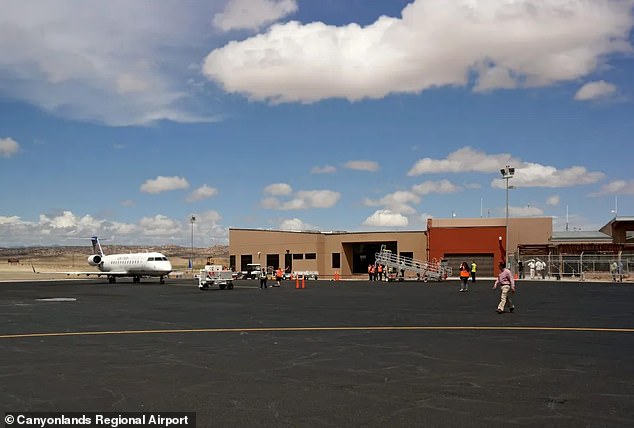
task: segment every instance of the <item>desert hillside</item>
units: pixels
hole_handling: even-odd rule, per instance
[[[90,246],[57,246],[50,247],[0,248],[0,280],[48,279],[62,277],[66,279],[66,275],[56,275],[49,272],[64,271],[88,271],[97,270],[96,268],[88,265],[86,260],[92,253]],[[169,258],[175,271],[187,274],[189,262],[192,252],[191,248],[170,245],[145,247],[137,246],[102,245],[105,254],[126,253],[154,251],[163,253]],[[211,256],[214,263],[228,265],[229,253],[229,246],[213,246],[215,247],[193,249],[193,264],[194,270],[201,268]],[[34,269],[41,273],[33,273]]]

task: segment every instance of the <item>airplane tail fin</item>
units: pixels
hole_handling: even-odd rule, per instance
[[[103,257],[104,255],[103,251],[100,244],[99,240],[97,236],[94,236],[90,238],[92,243],[93,248],[93,252],[96,254],[98,254]]]

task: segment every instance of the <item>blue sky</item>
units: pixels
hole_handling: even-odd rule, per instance
[[[505,217],[505,189],[499,170],[508,164],[517,168],[510,192],[510,216],[553,216],[556,230],[570,229],[597,230],[615,215],[634,215],[634,182],[631,151],[634,128],[634,1],[599,0],[556,1],[436,0],[396,1],[340,0],[245,0],[211,1],[122,1],[98,2],[52,0],[33,3],[0,1],[0,246],[69,245],[72,237],[99,235],[118,243],[191,245],[190,216],[195,215],[195,246],[227,243],[229,227],[299,230],[424,230],[427,217]]]

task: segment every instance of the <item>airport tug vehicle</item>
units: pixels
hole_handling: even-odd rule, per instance
[[[231,270],[227,270],[223,265],[213,264],[207,264],[204,268],[199,271],[198,280],[198,286],[200,290],[207,289],[211,286],[217,285],[221,290],[228,289],[233,289],[233,284],[234,274]]]

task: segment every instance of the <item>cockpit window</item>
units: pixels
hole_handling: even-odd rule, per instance
[[[147,261],[153,261],[156,259],[153,257],[149,257]]]

